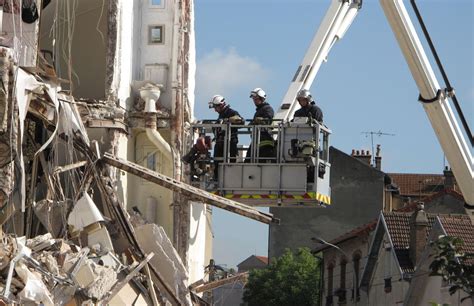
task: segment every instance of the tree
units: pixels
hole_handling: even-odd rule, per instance
[[[254,270],[250,271],[247,285],[246,285],[243,299],[249,306],[258,305],[276,305],[280,306],[291,305],[319,305],[320,280],[321,276],[319,261],[313,256],[308,248],[301,248],[295,254],[287,249],[283,255],[275,260],[265,269]]]
[[[431,275],[436,276],[441,276],[450,286],[449,291],[452,296],[456,291],[461,290],[467,293],[470,297],[474,296],[474,266],[472,263],[474,258],[474,254],[465,252],[462,251],[463,242],[460,238],[448,236],[442,236],[434,243],[437,253],[433,261],[430,265]]]

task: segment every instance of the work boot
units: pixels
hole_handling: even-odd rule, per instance
[[[198,153],[195,147],[193,146],[189,152],[181,158],[182,162],[186,164],[189,164],[195,161],[197,157],[197,153]]]

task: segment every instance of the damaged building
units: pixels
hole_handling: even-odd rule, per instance
[[[272,216],[190,186],[184,182],[185,172],[180,159],[190,139],[189,125],[193,115],[195,58],[192,0],[105,0],[101,1],[14,0],[0,2],[0,81],[0,220],[2,224],[0,258],[0,298],[7,303],[40,303],[48,305],[91,303],[121,305],[143,304],[164,305],[206,304],[190,287],[192,283],[207,281],[204,268],[210,260],[212,249],[211,221],[212,205],[264,223],[275,221]]]

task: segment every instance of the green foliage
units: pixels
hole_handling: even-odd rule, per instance
[[[319,305],[320,277],[321,279],[319,264],[318,260],[313,256],[308,248],[301,248],[294,255],[289,249],[279,258],[275,259],[267,268],[250,271],[248,282],[245,290],[243,299],[250,306],[276,305],[280,306],[291,305]]]
[[[441,304],[434,302],[430,302],[428,303],[432,306],[450,306],[450,304],[446,304],[446,303]]]
[[[462,252],[463,241],[460,238],[447,236],[442,236],[434,243],[437,251],[434,261],[430,265],[431,275],[437,276],[441,276],[444,280],[448,282],[450,286],[449,291],[451,295],[461,289],[471,296],[474,296],[474,266],[469,264],[467,261],[474,258],[474,254]]]

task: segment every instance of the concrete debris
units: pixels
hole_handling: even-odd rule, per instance
[[[178,254],[172,245],[163,228],[154,224],[147,224],[136,228],[137,239],[145,252],[150,253],[152,252],[156,255],[150,260],[150,264],[159,271],[164,279],[168,284],[183,301],[188,300],[186,296],[189,292],[188,288],[188,273]]]
[[[38,65],[20,69],[15,58],[18,51],[0,45],[0,167],[0,304],[71,305],[95,305],[100,304],[123,305],[192,305],[188,286],[188,271],[163,228],[150,224],[135,212],[128,212],[120,198],[120,191],[117,187],[118,173],[99,150],[99,142],[103,151],[110,143],[104,145],[100,137],[107,136],[107,141],[112,142],[130,131],[131,127],[143,126],[143,102],[135,94],[136,104],[130,112],[125,112],[113,98],[106,101],[79,100],[72,97],[70,84],[63,84],[69,91],[63,91],[60,82],[67,83],[56,75],[54,68],[41,57]],[[173,112],[157,104],[156,118],[159,127],[169,127]],[[89,142],[89,134],[96,139]]]
[[[116,106],[114,102],[76,102],[71,95],[63,93],[54,78],[37,77],[34,70],[22,70],[20,83],[15,83],[16,66],[10,49],[0,47],[0,80],[3,85],[0,91],[0,226],[0,304],[81,305],[107,304],[122,305],[166,304],[183,305],[188,298],[185,284],[187,273],[163,230],[154,230],[160,236],[153,238],[152,251],[147,247],[148,241],[138,241],[129,216],[111,184],[114,179],[103,163],[98,163],[100,156],[99,148],[91,146],[83,121],[88,128],[97,127],[126,130],[124,110]],[[150,262],[156,249],[163,262],[150,267]],[[161,274],[166,274],[171,287],[161,278]],[[173,269],[177,269],[177,281],[172,280]],[[144,224],[136,215],[134,225]],[[30,83],[34,85],[34,89],[23,89]]]
[[[31,272],[23,262],[18,262],[16,265],[15,270],[18,275],[22,281],[25,285],[23,289],[18,296],[22,302],[27,301],[38,301],[42,303],[46,306],[53,306],[54,304],[50,293],[40,276],[35,273]]]
[[[54,237],[59,237],[64,234],[66,221],[65,217],[72,207],[72,201],[55,201],[44,199],[36,203],[33,208],[34,213],[41,223],[48,231]]]
[[[128,284],[126,284],[110,301],[110,305],[120,306],[139,305],[145,305],[146,303],[145,299],[143,297],[140,293],[135,290]]]
[[[94,276],[93,282],[84,290],[87,296],[98,300],[102,299],[115,284],[117,281],[117,273],[113,268],[109,267],[101,266],[94,263],[91,264],[93,271]]]

